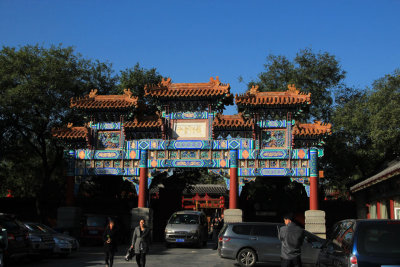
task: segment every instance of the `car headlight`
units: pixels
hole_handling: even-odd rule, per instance
[[[64,239],[59,239],[61,238],[54,237],[54,240],[57,245],[70,245],[70,242]]]
[[[198,230],[191,230],[190,233],[193,234],[197,235],[198,234]]]
[[[43,239],[39,236],[34,235],[30,235],[29,238],[32,242],[41,242],[42,240]]]
[[[165,228],[165,233],[169,234],[173,234],[174,232],[174,230],[166,229]]]

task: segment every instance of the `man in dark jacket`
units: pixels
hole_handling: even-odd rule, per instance
[[[302,267],[301,258],[301,247],[303,243],[304,237],[304,230],[294,223],[294,217],[291,213],[284,216],[285,226],[281,227],[278,235],[282,243],[281,250],[281,267]]]

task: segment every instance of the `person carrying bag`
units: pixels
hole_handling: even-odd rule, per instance
[[[150,230],[145,226],[145,222],[142,218],[139,223],[139,226],[136,227],[133,233],[132,241],[131,246],[130,248],[135,250],[134,251],[136,256],[136,261],[139,267],[145,267],[146,259],[146,253],[147,255],[149,249],[150,235]]]

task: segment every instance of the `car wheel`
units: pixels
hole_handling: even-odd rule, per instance
[[[250,267],[255,265],[257,260],[257,257],[255,251],[251,249],[247,248],[246,249],[242,249],[238,254],[237,256],[237,260],[240,265],[241,266],[246,267]]]

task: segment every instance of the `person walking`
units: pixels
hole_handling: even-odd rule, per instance
[[[134,248],[134,250],[136,257],[136,261],[139,267],[145,267],[146,259],[146,255],[149,249],[150,237],[150,230],[145,226],[145,222],[142,218],[139,223],[139,227],[138,225],[134,230],[132,238],[131,248]]]
[[[114,221],[111,219],[109,219],[109,222],[103,234],[104,249],[105,255],[105,261],[106,267],[112,267],[113,265],[114,255],[117,249],[117,232],[116,230]]]
[[[212,239],[215,243],[213,248],[215,251],[218,247],[218,236],[220,232],[223,227],[224,223],[224,214],[221,214],[221,216],[217,218],[215,218],[213,226],[213,230]]]
[[[294,222],[294,218],[293,214],[289,213],[284,216],[284,221],[285,225],[280,228],[278,235],[279,238],[282,243],[281,250],[281,267],[302,267],[301,256],[301,247],[303,243],[304,239],[304,230]]]

